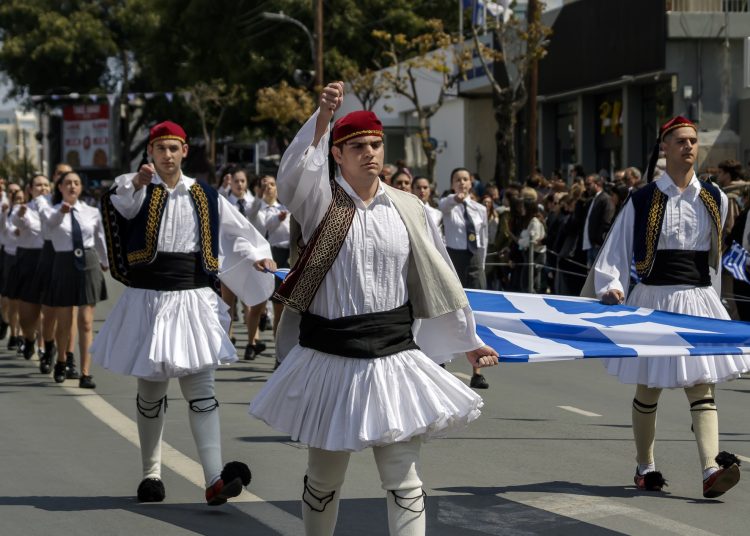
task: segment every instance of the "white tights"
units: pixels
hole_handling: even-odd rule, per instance
[[[373,452],[380,476],[382,487],[386,491],[389,530],[390,536],[423,536],[425,532],[425,503],[422,488],[422,482],[419,476],[417,467],[422,439],[418,437],[407,442],[397,443],[381,447],[373,447]],[[310,448],[308,452],[308,467],[303,494],[302,508],[306,536],[332,536],[336,525],[341,490],[350,456],[349,452],[332,451]]]
[[[219,479],[222,467],[220,436],[220,422],[217,402],[214,397],[214,370],[209,370],[178,378],[184,399],[188,402],[189,423],[202,465],[207,488]],[[138,403],[137,422],[140,441],[143,470],[143,478],[161,478],[161,442],[164,426],[164,416],[166,409],[166,395],[169,381],[150,381],[138,378]]]

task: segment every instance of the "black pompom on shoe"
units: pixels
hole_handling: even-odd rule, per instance
[[[221,473],[221,478],[226,482],[239,478],[243,486],[247,486],[251,481],[252,476],[249,467],[243,462],[234,461],[226,464]]]
[[[245,463],[234,461],[226,464],[220,475],[220,479],[207,489],[205,495],[208,506],[218,506],[226,503],[227,499],[238,496],[242,492],[242,488],[250,483],[251,479],[251,473],[249,468]]]
[[[634,479],[634,483],[639,490],[660,492],[667,484],[667,483],[662,474],[658,471],[651,471],[641,475],[637,470]]]
[[[142,480],[137,489],[137,497],[139,502],[162,502],[165,497],[165,488],[161,480],[156,478],[147,478]]]
[[[739,458],[735,455],[726,451],[722,451],[716,456],[715,460],[719,467],[726,469],[736,464],[738,467],[741,466],[741,462]]]

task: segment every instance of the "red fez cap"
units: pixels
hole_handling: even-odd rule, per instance
[[[149,143],[152,143],[158,140],[167,139],[171,139],[178,140],[183,143],[187,143],[187,137],[183,128],[179,125],[170,121],[165,121],[154,126],[150,130]]]
[[[352,138],[363,136],[376,136],[383,137],[383,127],[381,122],[372,111],[353,111],[335,122],[332,135],[333,141],[333,145],[337,145]]]
[[[683,127],[688,127],[693,128],[697,133],[697,126],[693,122],[686,118],[681,116],[676,116],[667,122],[661,127],[659,135],[659,141],[663,141],[665,135],[673,130]]]

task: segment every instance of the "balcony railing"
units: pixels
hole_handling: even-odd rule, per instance
[[[748,0],[667,0],[666,5],[667,11],[680,12],[748,12]]]

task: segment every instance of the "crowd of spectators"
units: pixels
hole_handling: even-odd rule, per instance
[[[523,182],[512,182],[501,188],[490,182],[482,182],[475,174],[471,174],[472,186],[469,196],[486,207],[488,234],[485,261],[486,289],[571,295],[578,295],[588,272],[614,220],[630,193],[646,184],[641,170],[635,167],[620,169],[611,174],[605,170],[591,173],[576,165],[567,175],[557,171],[546,177],[538,171]],[[726,160],[714,168],[708,168],[699,174],[699,179],[713,182],[727,194],[729,204],[724,233],[725,246],[731,246],[730,236],[735,225],[745,228],[750,200],[750,182],[746,182],[743,167],[737,160]],[[412,177],[410,170],[399,161],[398,165],[386,165],[381,180],[401,189],[413,188],[413,192],[434,208],[440,207],[440,199],[453,194],[452,190],[436,191],[435,184],[424,177]],[[750,303],[750,286],[739,293],[740,284],[733,285],[732,278],[725,273],[723,277],[723,295],[734,318],[742,316],[737,310],[743,310],[743,296]],[[430,185],[430,196],[423,194],[425,183]],[[664,170],[657,166],[656,177]],[[735,232],[740,237],[749,233]]]

